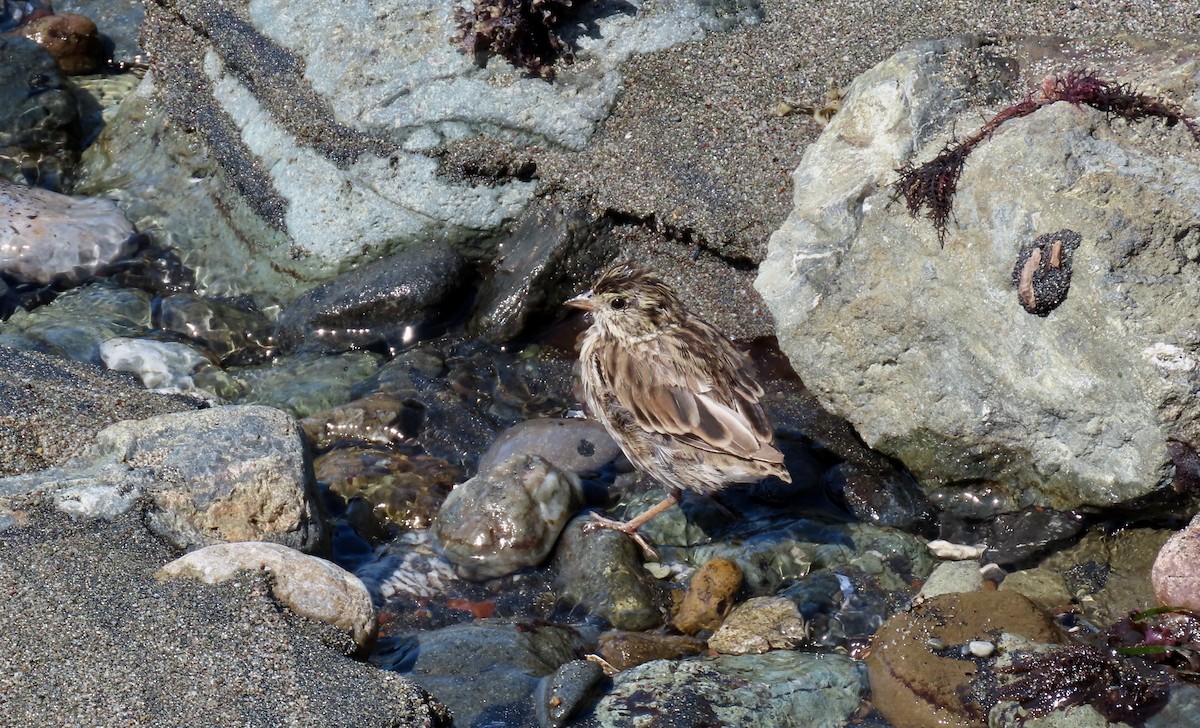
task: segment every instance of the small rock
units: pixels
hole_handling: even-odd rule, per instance
[[[794,602],[784,597],[755,597],[736,606],[708,641],[709,648],[719,653],[735,655],[748,654],[760,654],[773,649],[793,649],[805,641],[805,623]]]
[[[663,618],[647,585],[644,571],[639,564],[641,554],[631,540],[609,529],[584,530],[590,518],[580,517],[572,520],[560,539],[555,558],[555,588],[561,600],[582,606],[589,614],[605,620],[617,629],[641,631],[662,625]]]
[[[137,247],[134,227],[116,205],[105,199],[67,196],[49,190],[12,184],[0,177],[0,217],[9,222],[0,228],[0,271],[18,281],[45,284],[55,280],[70,285],[91,278],[110,264],[132,253]]]
[[[1044,609],[1052,611],[1071,602],[1072,596],[1062,576],[1050,569],[1036,568],[1027,570],[1017,571],[1007,575],[999,586],[999,591],[1013,591],[1023,595]]]
[[[43,48],[53,56],[65,74],[94,74],[104,65],[106,53],[96,25],[89,17],[74,13],[56,13],[51,15],[38,18],[24,25],[20,30],[23,35]]]
[[[596,662],[580,659],[565,663],[552,673],[542,678],[534,694],[535,705],[539,725],[543,728],[560,728],[577,712],[591,700],[604,676],[603,669]]]
[[[272,590],[276,598],[297,614],[333,625],[348,632],[360,648],[366,645],[374,633],[375,615],[371,598],[362,581],[335,564],[275,543],[259,542],[242,542],[209,546],[192,552],[163,566],[156,574],[157,579],[178,578],[194,578],[209,584],[224,582],[247,570],[266,570],[272,573]]]
[[[982,586],[982,578],[979,561],[966,561],[944,562],[937,566],[922,586],[920,594],[929,597],[947,593],[964,592],[975,592],[980,590]]]
[[[501,433],[480,459],[478,466],[480,473],[516,454],[531,454],[541,456],[562,470],[573,472],[582,477],[592,477],[622,455],[621,451],[613,439],[599,423],[589,419],[536,418],[523,421]]]
[[[733,561],[723,558],[712,558],[694,573],[679,609],[672,619],[672,625],[681,632],[692,635],[719,627],[732,606],[734,594],[738,591],[742,581],[742,571]]]
[[[318,480],[329,485],[329,490],[347,501],[357,498],[364,499],[377,519],[407,529],[424,529],[429,527],[460,474],[459,470],[444,460],[427,454],[412,455],[389,448],[352,447],[337,448],[315,459],[314,468]]]
[[[989,641],[981,640],[972,640],[967,645],[967,651],[972,655],[979,658],[986,658],[991,656],[995,651],[995,644]]]
[[[977,560],[986,550],[986,545],[982,544],[977,545],[957,544],[939,539],[928,542],[928,549],[939,558],[949,560],[965,560],[972,559]]]
[[[678,660],[684,657],[698,655],[705,650],[705,642],[700,639],[684,635],[672,635],[656,633],[616,631],[602,633],[599,639],[598,651],[601,657],[618,671],[623,671],[635,666],[656,660]]]
[[[182,342],[114,337],[100,344],[99,353],[102,360],[111,370],[134,373],[147,389],[155,392],[186,394],[221,403],[226,396],[237,394],[237,389],[232,380],[201,351],[190,345]],[[197,380],[204,382],[207,386],[200,386]]]
[[[461,577],[476,580],[483,580],[512,573],[526,567],[539,564],[546,558],[563,528],[582,504],[582,494],[577,476],[559,470],[541,457],[517,455],[457,486],[446,499],[433,525],[434,533],[446,557],[456,565]]]

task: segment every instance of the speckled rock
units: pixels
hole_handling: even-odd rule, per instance
[[[577,476],[563,472],[538,456],[515,455],[492,469],[457,486],[446,499],[433,525],[433,531],[443,552],[457,567],[462,577],[481,580],[512,573],[523,568],[541,563],[548,555],[563,528],[582,504],[582,494]]]
[[[805,383],[831,411],[850,420],[867,444],[902,461],[926,488],[988,484],[1033,504],[1065,509],[1127,502],[1163,486],[1173,474],[1167,440],[1200,441],[1200,401],[1192,396],[1200,346],[1196,333],[1200,308],[1200,244],[1193,227],[1200,191],[1194,182],[1200,147],[1183,125],[1117,121],[1094,109],[1059,102],[1004,124],[972,153],[962,172],[943,246],[930,220],[910,218],[891,198],[898,167],[931,159],[955,135],[963,137],[1005,106],[1033,93],[1046,73],[1065,73],[1079,66],[1077,56],[1061,56],[1035,39],[1015,44],[1002,63],[968,39],[914,43],[860,76],[848,89],[842,108],[794,172],[795,209],[772,238],[756,284],[777,319],[780,345]],[[1082,237],[1073,257],[1069,297],[1045,317],[1023,309],[1012,273],[1023,245],[1065,229]],[[1130,75],[1114,77],[1193,112],[1199,105],[1189,63],[1196,47],[1186,40],[1136,44]],[[969,80],[956,69],[971,67]]]
[[[754,597],[736,606],[708,641],[709,648],[718,653],[731,655],[760,654],[776,649],[793,649],[805,641],[805,623],[794,602],[786,597]]]
[[[675,661],[660,660],[637,666],[614,677],[614,686],[577,725],[586,727],[649,726],[667,722],[680,728],[707,728],[713,726],[746,726],[750,728],[833,728],[843,725],[858,708],[866,690],[866,676],[861,664],[843,655],[776,651],[761,655],[726,656]]]
[[[107,265],[132,253],[137,245],[133,226],[113,203],[104,199],[66,196],[49,190],[16,185],[0,178],[0,215],[10,223],[0,228],[0,272],[22,282],[47,283],[54,280],[69,285],[77,284],[104,270]]]
[[[357,647],[361,648],[374,636],[375,614],[371,598],[361,580],[333,563],[275,543],[259,542],[240,542],[214,545],[193,551],[163,566],[156,574],[157,579],[195,578],[209,585],[227,581],[246,571],[267,571],[272,575],[271,586],[274,596],[299,615],[330,624],[349,633]]]
[[[543,678],[533,696],[539,725],[545,728],[560,728],[583,707],[590,702],[604,677],[604,671],[598,663],[590,660],[580,659],[565,663],[549,675]]]
[[[83,517],[112,517],[112,507],[130,508],[138,499],[146,502],[146,524],[175,547],[185,549],[231,541],[272,541],[310,552],[327,548],[328,538],[317,504],[301,440],[294,421],[282,411],[260,406],[226,406],[117,423],[98,433],[94,446],[66,466],[0,480],[0,494],[8,490],[31,494],[43,493],[61,509]],[[122,496],[134,490],[136,497],[114,500],[102,496],[105,490]]]

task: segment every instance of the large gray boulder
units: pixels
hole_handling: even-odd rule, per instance
[[[578,19],[560,31],[574,49],[575,65],[559,67],[553,84],[532,76],[496,56],[481,65],[456,42],[455,4],[438,0],[355,0],[339,3],[240,0],[219,4],[201,0],[166,0],[148,5],[142,39],[156,66],[138,92],[127,98],[83,163],[83,190],[117,197],[135,223],[153,224],[157,236],[180,250],[187,266],[206,271],[198,283],[206,294],[254,294],[267,301],[281,301],[358,263],[430,238],[470,246],[501,231],[517,217],[534,195],[536,181],[496,160],[509,148],[581,150],[613,104],[622,84],[620,65],[631,55],[702,38],[707,30],[759,20],[757,4],[683,0],[640,8],[641,3],[600,0],[580,5]],[[441,158],[446,145],[467,139],[481,157],[455,169]]]
[[[1182,124],[1111,119],[1098,110],[1058,102],[1004,124],[967,158],[942,247],[931,222],[907,216],[903,201],[891,201],[898,168],[911,160],[923,162],[1003,108],[1038,89],[1042,73],[1066,73],[1087,57],[1029,41],[982,49],[969,42],[930,41],[910,46],[859,77],[849,89],[843,109],[806,153],[794,175],[796,208],[774,236],[755,284],[776,317],[780,343],[803,380],[827,408],[851,421],[867,444],[903,461],[927,487],[990,487],[1004,505],[1101,506],[1135,499],[1164,484],[1173,473],[1166,440],[1200,441],[1200,401],[1194,396],[1200,362],[1200,233],[1200,146]],[[1138,69],[1114,79],[1177,103],[1189,114],[1200,108],[1195,60],[1193,47],[1130,42],[1111,46],[1121,67]],[[1064,241],[1061,266],[1070,281],[1060,305],[1019,269],[1035,242]],[[1045,305],[1027,312],[1030,296]]]

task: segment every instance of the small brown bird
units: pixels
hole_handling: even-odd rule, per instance
[[[749,359],[713,326],[688,311],[671,288],[655,275],[625,262],[602,273],[591,290],[567,301],[567,305],[590,312],[593,322],[582,338],[580,375],[585,405],[590,415],[604,426],[634,465],[660,482],[669,493],[664,500],[626,523],[593,515],[595,526],[615,529],[632,536],[652,559],[655,553],[637,531],[643,524],[679,501],[683,488],[709,496],[732,482],[753,482],[772,475],[791,483],[780,452],[772,446],[773,431],[759,402],[763,394]]]

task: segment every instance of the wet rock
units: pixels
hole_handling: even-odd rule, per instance
[[[456,725],[478,725],[492,722],[504,725],[537,725],[533,696],[541,679],[574,659],[576,651],[585,644],[577,633],[565,627],[483,619],[441,629],[391,637],[381,637],[371,660],[377,666],[407,675],[447,705],[454,715]]]
[[[245,571],[269,571],[272,577],[271,590],[277,599],[297,614],[332,625],[348,632],[357,647],[362,648],[374,636],[375,614],[371,598],[361,580],[333,563],[275,543],[257,542],[241,542],[208,546],[189,553],[163,566],[156,574],[157,579],[193,578],[210,585],[230,580]]]
[[[599,423],[589,419],[536,418],[523,421],[501,433],[479,460],[478,469],[483,472],[515,454],[533,454],[544,458],[563,470],[575,473],[582,478],[595,477],[622,455],[615,441]]]
[[[370,591],[384,599],[400,596],[428,600],[449,592],[453,583],[459,581],[453,565],[438,552],[428,531],[415,531],[403,534],[395,541],[380,548],[374,559],[364,564],[356,573],[364,582]]]
[[[347,352],[335,355],[301,354],[277,358],[267,367],[230,367],[225,371],[237,384],[242,393],[237,402],[247,404],[265,404],[285,410],[299,419],[350,400],[353,387],[376,371],[383,359],[379,355],[367,352]]]
[[[1051,569],[1035,568],[1027,570],[1017,571],[1007,575],[999,586],[999,591],[1013,591],[1021,594],[1043,609],[1053,612],[1071,603],[1072,596],[1062,576]]]
[[[842,495],[850,511],[861,521],[880,526],[886,526],[909,531],[919,531],[928,526],[933,520],[934,509],[929,499],[910,475],[899,472],[892,468],[875,468],[843,462],[828,471],[825,476],[826,487]]]
[[[354,392],[358,396],[379,391],[401,399],[406,403],[406,416],[412,420],[410,427],[419,430],[417,441],[427,451],[462,467],[466,473],[478,472],[476,462],[497,438],[499,432],[525,420],[561,414],[569,404],[571,361],[535,346],[517,352],[507,351],[478,340],[466,341],[448,338],[424,343],[400,354]]]
[[[222,362],[233,364],[258,362],[274,351],[274,343],[271,339],[273,326],[261,312],[204,298],[192,293],[175,293],[163,297],[156,306],[156,322],[160,328],[180,333],[196,341],[215,354]]]
[[[46,284],[52,282],[73,286],[103,271],[108,265],[132,253],[137,247],[134,227],[111,201],[96,198],[72,197],[48,190],[14,184],[0,178],[0,215],[10,223],[0,228],[0,272],[16,281]]]
[[[388,449],[346,447],[333,450],[314,459],[314,468],[317,479],[328,485],[330,490],[348,501],[357,498],[363,499],[377,519],[407,529],[422,529],[430,527],[439,509],[459,478],[460,472],[444,460],[424,454],[409,454]]]
[[[101,364],[100,343],[118,336],[134,336],[144,333],[150,326],[150,297],[141,291],[115,288],[109,285],[97,283],[68,291],[49,304],[30,311],[17,310],[6,322],[0,322],[0,336],[16,333],[40,343],[48,350],[78,361]]]
[[[99,367],[31,351],[20,351],[0,346],[0,477],[33,472],[63,463],[81,454],[92,442],[97,432],[120,420],[141,419],[164,413],[195,409],[200,405],[199,401],[150,393],[126,375],[114,373]]]
[[[754,597],[736,606],[708,641],[708,647],[718,653],[734,655],[759,654],[778,649],[787,650],[794,649],[805,641],[806,634],[804,621],[793,601],[784,597]]]
[[[1160,605],[1184,607],[1200,611],[1200,516],[1192,519],[1188,526],[1168,538],[1159,551],[1154,561],[1151,574],[1155,597]]]
[[[461,276],[464,261],[446,245],[431,243],[413,247],[381,260],[368,262],[318,286],[297,298],[279,317],[276,334],[280,347],[286,352],[302,349],[329,351],[383,347],[394,352],[437,334],[461,307],[461,302],[451,300],[451,295],[463,287]]]
[[[70,75],[97,73],[105,64],[107,55],[96,25],[89,17],[75,13],[60,12],[36,19],[22,26],[20,33],[47,51],[56,61],[63,72]]]
[[[543,728],[560,728],[583,707],[590,702],[604,677],[604,672],[598,663],[588,660],[573,660],[562,665],[553,673],[541,679],[533,697],[539,725]]]
[[[925,598],[949,593],[972,592],[981,591],[983,581],[979,562],[974,560],[941,563],[936,567],[922,586],[920,592]]]
[[[1045,508],[1030,508],[1019,512],[997,515],[990,523],[992,534],[988,539],[989,548],[985,554],[987,560],[1002,564],[1026,564],[1044,556],[1048,553],[1061,548],[1074,539],[1083,531],[1086,525],[1083,514],[1074,512],[1063,512]]]
[[[615,676],[613,688],[598,701],[590,713],[578,720],[576,725],[590,727],[627,724],[630,715],[685,728],[725,725],[785,728],[807,726],[830,728],[843,725],[858,708],[868,686],[861,664],[845,656],[830,654],[810,654],[793,651],[775,651],[760,655],[730,656],[691,659],[679,662],[660,660],[640,665]]]
[[[303,445],[292,419],[284,413],[267,407],[238,406],[162,415],[144,420],[120,422],[98,433],[94,446],[65,466],[0,481],[0,493],[6,489],[45,494],[63,510],[85,517],[112,516],[108,511],[91,512],[93,506],[107,508],[109,501],[99,495],[106,490],[121,496],[136,490],[138,498],[121,501],[132,507],[134,500],[145,499],[147,526],[177,548],[186,549],[223,542],[267,540],[311,552],[326,548],[327,537],[309,480]]]
[[[641,565],[640,553],[631,540],[608,529],[587,531],[583,528],[591,519],[585,515],[572,520],[564,531],[557,547],[554,563],[556,592],[567,603],[581,606],[588,614],[603,620],[620,630],[642,631],[662,625],[663,617],[648,583],[648,575]]]
[[[60,0],[54,3],[55,10],[61,13],[66,12],[83,14],[92,19],[101,31],[104,44],[114,61],[119,64],[145,60],[138,42],[139,29],[145,15],[145,9],[141,2],[134,0]]]
[[[446,499],[432,527],[441,548],[464,578],[481,580],[512,573],[523,568],[541,563],[549,553],[563,528],[582,504],[582,495],[578,479],[572,474],[562,472],[538,456],[514,456],[486,473],[482,473],[456,487]]]
[[[525,332],[530,322],[552,320],[561,314],[562,302],[576,293],[575,281],[589,279],[608,259],[610,246],[597,245],[595,238],[611,225],[584,206],[563,209],[543,200],[537,200],[530,205],[501,244],[493,264],[496,270],[481,287],[475,313],[468,327],[471,332],[497,342],[512,340]]]
[[[1041,567],[1060,574],[1073,597],[1080,602],[1080,610],[1085,618],[1097,624],[1110,624],[1135,612],[1156,606],[1155,591],[1152,581],[1153,566],[1162,546],[1173,533],[1167,529],[1128,528],[1110,534],[1098,529],[1089,532],[1075,547],[1056,553],[1042,561]]]
[[[61,189],[69,185],[71,172],[79,156],[78,123],[79,119],[78,105],[54,59],[36,44],[21,35],[0,35],[0,64],[6,71],[0,78],[0,179],[41,186],[47,189]]]
[[[976,663],[962,657],[962,650],[970,641],[991,639],[1000,632],[1013,632],[1038,642],[1062,642],[1062,637],[1050,617],[1020,595],[1010,592],[947,593],[918,603],[909,610],[898,613],[880,628],[873,639],[871,652],[867,659],[873,702],[882,715],[893,724],[914,727],[952,725],[983,725],[987,719],[985,710],[967,689],[978,670]]]
[[[214,401],[219,403],[240,393],[231,379],[205,353],[190,345],[180,342],[115,337],[100,343],[99,354],[104,364],[114,371],[128,372],[135,375],[147,389],[158,392],[184,394]]]
[[[635,666],[656,660],[676,661],[684,657],[699,655],[705,650],[706,644],[704,640],[686,635],[674,635],[651,632],[634,632],[614,631],[601,634],[597,650],[601,657],[619,672]]]
[[[1026,96],[1049,73],[1065,73],[1078,66],[1075,55],[1048,53],[1039,41],[1015,42],[1001,64],[974,40],[914,43],[860,76],[848,89],[842,109],[805,155],[795,174],[795,209],[772,239],[756,285],[777,319],[780,344],[804,382],[832,412],[847,417],[868,445],[903,462],[926,489],[988,486],[1019,503],[1066,510],[1128,502],[1160,488],[1172,476],[1167,440],[1196,441],[1195,354],[1200,291],[1187,283],[1198,265],[1192,214],[1200,203],[1191,181],[1196,141],[1182,126],[1116,122],[1101,111],[1056,102],[1001,127],[975,148],[959,179],[943,248],[933,225],[889,203],[897,167],[931,158],[951,138]],[[1027,314],[1010,278],[1020,249],[1043,233],[1072,229],[1082,241],[1074,251],[1070,296],[1045,317]],[[1111,78],[1176,104],[1194,97],[1180,58],[1195,50],[1189,40],[1127,45],[1137,71]],[[959,72],[965,65],[973,69],[968,81]]]
[[[382,446],[398,444],[416,436],[419,432],[424,407],[383,392],[377,392],[368,396],[315,413],[302,419],[300,424],[310,444],[318,450],[325,450],[340,442],[369,443]]]
[[[683,633],[694,635],[699,632],[718,628],[733,605],[733,598],[741,586],[743,573],[736,563],[724,558],[715,558],[708,561],[693,574],[682,602],[671,620],[671,625]]]

